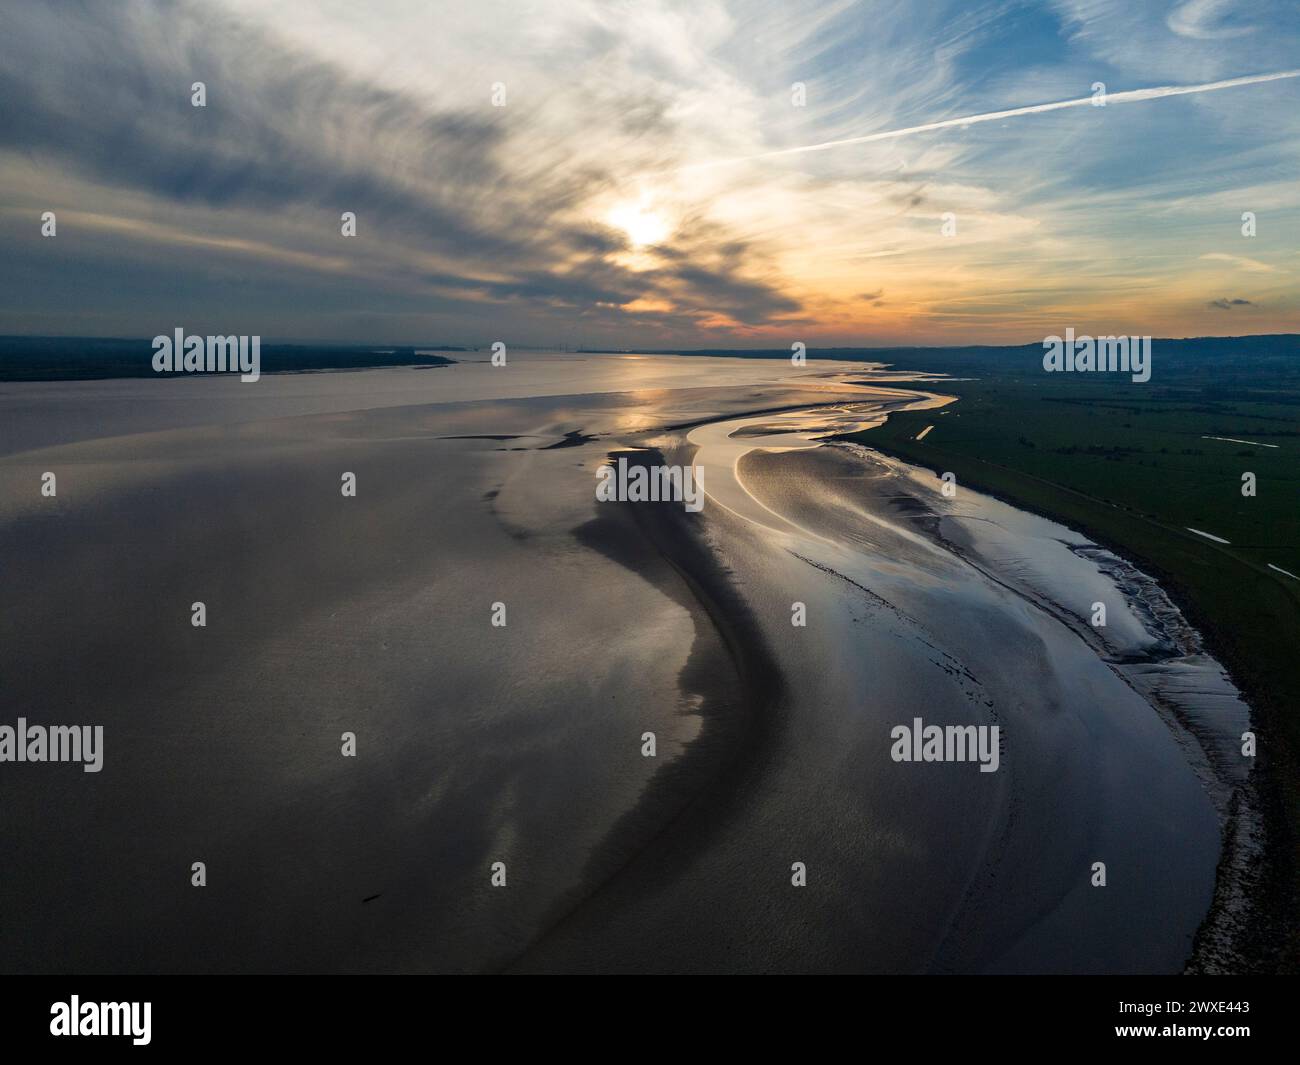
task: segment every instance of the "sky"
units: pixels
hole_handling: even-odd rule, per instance
[[[174,330],[338,342],[636,348],[1025,343],[1063,332],[1172,336],[1300,333],[1300,5],[1293,0],[1062,0],[1028,3],[925,0],[634,0],[202,0],[54,0],[6,5],[0,70],[0,334],[149,336]],[[1137,92],[1237,80],[1243,83],[1172,94]],[[192,83],[202,81],[207,106],[192,106]],[[356,236],[342,234],[342,213],[356,214]],[[56,235],[42,236],[42,213],[54,212]]]

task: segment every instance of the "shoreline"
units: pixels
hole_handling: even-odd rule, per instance
[[[1290,927],[1275,928],[1276,914],[1289,912],[1285,899],[1295,891],[1295,871],[1284,862],[1288,843],[1296,838],[1297,827],[1288,813],[1288,792],[1294,792],[1293,755],[1282,746],[1279,753],[1266,746],[1257,757],[1246,786],[1260,815],[1260,860],[1257,867],[1242,869],[1237,849],[1240,843],[1231,818],[1225,828],[1213,900],[1197,932],[1185,972],[1294,972],[1295,960],[1287,957],[1287,939],[1295,936],[1294,917]],[[976,474],[958,469],[959,482],[1006,505],[1051,521],[1083,535],[1156,582],[1240,692],[1250,712],[1252,729],[1272,727],[1273,715],[1264,698],[1240,677],[1247,676],[1219,636],[1215,626],[1200,613],[1186,589],[1157,563],[1090,526],[986,483]],[[835,441],[869,447],[893,459],[938,475],[943,472],[934,464],[883,443],[866,444],[848,434]],[[1235,894],[1240,887],[1246,888],[1253,917],[1246,930],[1230,929],[1239,916],[1240,901]],[[1223,936],[1236,935],[1240,940],[1225,953]],[[1152,704],[1162,719],[1166,714]]]

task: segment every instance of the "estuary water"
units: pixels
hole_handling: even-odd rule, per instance
[[[1179,971],[1210,905],[1231,792],[1243,781],[1228,741],[1249,715],[1229,681],[1143,576],[1073,533],[961,488],[948,499],[934,476],[829,436],[878,423],[891,410],[946,401],[872,364],[512,352],[505,368],[471,352],[453,367],[269,376],[252,385],[222,378],[0,385],[0,544],[6,597],[0,630],[0,721],[104,726],[103,771],[62,764],[5,764],[0,771],[1,967],[7,971]],[[596,502],[597,469],[614,455],[704,466],[705,507]],[[891,728],[915,721],[1000,727],[999,771],[964,763],[898,763],[891,758]],[[1110,605],[1104,634],[1085,624],[1098,598]]]

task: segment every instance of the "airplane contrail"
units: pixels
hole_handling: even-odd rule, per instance
[[[1089,105],[1095,101],[1093,95],[1080,98],[1026,106],[1012,109],[943,120],[905,128],[877,132],[860,136],[770,151],[752,155],[688,165],[679,169],[686,171],[710,168],[744,162],[812,152],[909,136],[915,134]],[[1110,93],[1104,96],[1106,105],[1215,91],[1242,86],[1300,77],[1300,69],[1248,76],[1197,85],[1166,86]]]

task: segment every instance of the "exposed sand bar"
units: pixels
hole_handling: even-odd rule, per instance
[[[1215,806],[1235,784],[1224,752],[1247,719],[1245,707],[1213,661],[1184,659],[1162,665],[1153,636],[1112,571],[1065,546],[1084,538],[964,490],[949,503],[934,477],[861,452],[815,447],[814,439],[842,420],[870,413],[827,410],[741,418],[699,426],[687,438],[709,472],[706,540],[743,596],[784,684],[746,774],[731,773],[726,793],[709,797],[720,818],[699,817],[647,851],[636,874],[614,883],[590,907],[589,922],[572,921],[525,959],[529,968],[619,968],[887,971],[1180,971],[1212,898],[1224,813]],[[951,724],[999,724],[1005,744],[1000,772],[982,776],[969,765],[899,764],[889,758],[891,727],[917,717]],[[1163,693],[1176,703],[1179,672],[1198,671],[1180,708],[1196,715],[1220,778],[1183,724],[1157,712],[1152,689],[1163,683],[1119,672],[1066,615],[1084,614],[1097,596],[1111,601],[1115,639],[1132,645],[1133,670],[1164,670]],[[789,887],[789,863],[802,860],[817,881],[804,890]],[[1031,560],[1045,574],[1069,559],[1074,571],[1056,581],[1029,582]],[[1001,519],[1002,537],[976,540],[970,530]],[[791,601],[807,604],[808,627],[791,627]],[[1089,875],[1095,861],[1107,863],[1108,885],[1092,888]],[[966,534],[962,551],[939,530],[944,520]],[[789,432],[802,417],[807,433]]]

